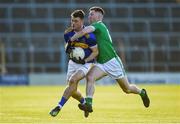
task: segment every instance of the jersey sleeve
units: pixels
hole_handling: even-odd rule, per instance
[[[64,33],[64,44],[65,50],[67,50],[69,39],[69,32],[67,32],[67,28]]]
[[[90,25],[93,26],[95,28],[95,32],[97,32],[98,31],[100,27],[100,23],[96,22]]]
[[[95,33],[90,33],[86,35],[87,41],[89,47],[93,47],[93,46],[97,45],[96,38],[94,34]]]
[[[66,44],[67,43],[69,39],[68,34],[64,34],[64,39]]]
[[[70,37],[70,33],[71,33],[73,29],[70,27],[68,28],[64,31],[64,39],[66,43],[68,42]]]

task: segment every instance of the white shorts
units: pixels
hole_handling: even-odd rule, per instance
[[[94,63],[85,63],[84,65],[80,64],[78,64],[74,62],[71,60],[69,60],[67,74],[67,81],[69,81],[70,77],[76,72],[80,70],[83,71],[84,75],[86,75],[91,67],[92,67]]]
[[[119,57],[115,57],[117,58],[113,58],[107,62],[103,64],[97,63],[94,65],[98,67],[108,75],[113,78],[115,79],[119,79],[125,77],[125,71],[122,63]]]

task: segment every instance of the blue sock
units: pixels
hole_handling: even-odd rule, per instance
[[[81,98],[80,101],[81,104],[84,104],[85,103],[85,99],[83,98]]]
[[[62,97],[60,103],[59,101],[59,106],[62,108],[67,101],[68,100],[64,97]]]

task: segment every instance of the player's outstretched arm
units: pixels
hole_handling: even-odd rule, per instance
[[[86,27],[81,31],[73,35],[70,40],[73,41],[74,41],[86,34],[90,33],[95,31],[95,28],[92,26],[88,26]]]

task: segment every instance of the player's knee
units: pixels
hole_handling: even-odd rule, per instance
[[[130,89],[128,88],[123,88],[123,91],[127,94],[131,93]]]
[[[71,78],[69,81],[69,85],[73,85],[77,84],[77,79],[75,78]]]
[[[71,92],[75,92],[77,89],[77,84],[72,82],[69,82],[69,88]]]

